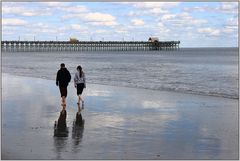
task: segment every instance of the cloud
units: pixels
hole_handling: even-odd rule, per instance
[[[178,14],[167,14],[163,15],[160,19],[160,21],[165,23],[169,22],[172,24],[170,25],[182,27],[185,26],[185,27],[187,26],[196,25],[194,26],[199,26],[207,23],[208,21],[204,19],[196,19],[192,17],[189,13],[185,12]]]
[[[136,8],[147,9],[154,9],[156,8],[165,9],[177,7],[180,3],[181,2],[138,2],[133,4]]]
[[[95,33],[100,34],[107,33],[107,31],[105,30],[103,30],[99,29],[101,30],[96,30]]]
[[[76,6],[72,6],[62,7],[61,10],[64,11],[72,13],[79,13],[88,12],[89,11],[87,7],[82,5],[78,5]]]
[[[200,6],[202,7],[198,6],[193,6],[195,7],[185,7],[184,6],[183,11],[188,12],[205,12],[211,10],[211,8],[207,6]]]
[[[102,22],[110,22],[115,21],[116,18],[113,16],[109,14],[100,13],[98,12],[94,12],[96,13],[92,13],[84,14],[86,15],[82,18],[88,21],[94,21],[99,22],[97,21]]]
[[[15,18],[3,18],[2,21],[2,25],[4,25],[9,26],[7,25],[12,26],[22,26],[27,24],[28,23],[24,20]]]
[[[49,25],[46,24],[41,22],[39,22],[35,24],[30,25],[36,28],[49,28]]]
[[[26,32],[21,34],[37,35],[46,34],[49,36],[51,34],[57,35],[60,31],[58,27],[55,26],[57,25],[51,25],[47,23],[41,22],[37,22],[39,23],[34,23],[26,25],[25,26],[24,32]]]
[[[223,32],[228,34],[236,32],[235,31],[235,30],[231,28],[225,28],[222,30]]]
[[[161,21],[171,20],[175,18],[176,18],[177,15],[175,14],[167,14],[163,15],[161,19],[163,20]]]
[[[40,4],[45,5],[51,7],[63,7],[68,5],[71,3],[65,2],[39,2]]]
[[[110,14],[103,13],[97,12],[91,12],[89,13],[85,13],[73,14],[69,14],[62,17],[63,19],[76,18],[79,20],[85,21],[88,24],[96,26],[114,26],[118,24],[116,20],[116,17],[115,17]]]
[[[222,2],[220,7],[217,8],[217,10],[227,13],[237,13],[238,9],[238,3],[236,2]]]
[[[81,25],[77,24],[71,24],[70,27],[71,25],[71,29],[78,30],[84,29],[83,28]]]
[[[159,16],[159,14],[169,13],[169,10],[173,8],[178,6],[181,3],[179,2],[123,2],[119,2],[118,4],[128,5],[132,6],[137,9],[139,10],[135,11],[130,11],[128,14],[128,16],[148,15],[155,16]]]
[[[51,10],[47,9],[48,8],[42,9],[32,9],[24,7],[18,6],[9,6],[5,4],[4,6],[3,4],[2,11],[3,15],[10,14],[25,16],[41,16],[52,15]]]
[[[227,25],[230,26],[237,27],[238,25],[238,19],[236,18],[229,18],[227,21]]]
[[[186,7],[185,6],[183,10],[186,12],[220,12],[230,14],[237,14],[238,9],[238,5],[237,2],[221,2],[221,5],[216,7],[217,6],[207,6],[209,5],[202,6]]]
[[[218,29],[214,29],[209,27],[207,28],[201,28],[197,29],[198,34],[199,33],[204,34],[211,36],[219,36],[220,34],[220,30]]]
[[[223,30],[221,31],[224,33],[231,34],[232,33],[236,33],[237,36],[238,26],[238,22],[237,18],[229,18],[226,23]]]
[[[159,22],[160,23],[157,23],[158,30],[161,32],[167,33],[170,32],[170,28],[169,30],[163,23]]]
[[[130,21],[134,24],[133,25],[137,26],[141,26],[145,24],[145,22],[141,19],[134,19]]]

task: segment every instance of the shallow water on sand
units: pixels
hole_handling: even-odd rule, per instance
[[[75,74],[77,65],[81,64],[86,74],[88,84],[89,83],[103,84],[108,85],[130,87],[145,89],[152,89],[162,91],[173,91],[183,93],[190,93],[206,95],[211,95],[230,98],[238,98],[238,48],[193,48],[189,49],[183,49],[176,51],[145,51],[113,52],[109,51],[89,52],[28,52],[2,53],[2,66],[3,72],[10,73],[17,75],[21,75],[54,80],[56,77],[56,73],[59,68],[60,63],[64,62],[73,76]]]
[[[86,91],[84,91],[85,105],[82,115],[85,120],[85,125],[83,129],[78,131],[72,131],[72,124],[77,111],[75,89],[70,84],[67,100],[67,125],[69,128],[69,133],[68,137],[53,137],[54,129],[53,130],[54,121],[58,119],[59,113],[61,109],[60,104],[60,95],[54,81],[33,78],[21,77],[3,74],[2,117],[2,159],[238,159],[238,115],[237,100],[215,97],[173,93],[174,92],[162,92],[150,90],[88,84]]]

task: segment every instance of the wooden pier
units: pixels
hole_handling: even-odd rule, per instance
[[[1,48],[2,52],[37,52],[68,51],[120,51],[136,51],[167,50],[178,50],[179,48],[180,41],[158,41],[154,42],[144,41],[80,41],[76,42],[64,41],[2,41],[1,44]]]

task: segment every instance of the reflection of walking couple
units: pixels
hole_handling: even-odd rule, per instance
[[[56,85],[59,86],[60,91],[62,99],[62,103],[63,109],[64,111],[66,108],[66,103],[67,91],[67,87],[69,83],[71,80],[71,75],[70,73],[65,66],[65,64],[63,63],[59,66],[62,67],[58,70],[56,80]],[[79,113],[80,111],[80,104],[82,101],[82,108],[84,108],[84,101],[81,96],[82,92],[83,92],[83,88],[86,88],[85,75],[85,74],[83,71],[81,65],[77,66],[77,72],[75,73],[74,80],[74,85],[77,90],[78,100],[77,105],[78,103]]]

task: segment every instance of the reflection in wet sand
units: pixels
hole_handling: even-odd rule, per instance
[[[54,149],[55,147],[54,151],[56,154],[56,158],[53,158],[59,160],[63,159],[62,157],[62,153],[65,152],[65,151],[67,147],[68,142],[68,138],[66,137],[53,137],[54,145]]]
[[[59,116],[60,105],[59,100],[59,92],[55,85],[54,81],[45,80],[33,78],[19,77],[8,75],[3,75],[2,123],[2,152],[4,152],[4,159],[102,159],[236,159],[238,155],[238,110],[237,106],[238,100],[204,96],[188,95],[184,94],[127,88],[89,84],[85,94],[85,109],[80,111],[86,121],[84,126],[77,128],[72,124],[76,117],[76,112],[80,110],[76,105],[76,93],[75,89],[69,88],[66,123],[70,129],[68,137],[53,137],[53,126],[54,122]],[[23,91],[26,86],[27,91]]]
[[[72,152],[77,153],[80,151],[82,138],[83,138],[84,126],[84,121],[82,125],[77,125],[74,120],[74,122],[73,122],[72,133],[72,142],[73,140],[72,147],[73,145],[72,150]]]

